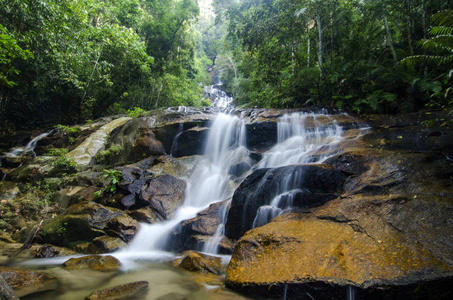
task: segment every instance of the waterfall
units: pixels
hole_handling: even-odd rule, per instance
[[[2,162],[4,158],[22,158],[31,155],[32,157],[36,157],[36,153],[34,151],[35,147],[36,149],[37,144],[41,139],[46,137],[50,135],[53,131],[52,129],[51,131],[43,133],[37,136],[32,139],[24,146],[14,147],[10,152],[4,153],[4,154],[0,156],[0,167],[2,167]],[[6,180],[6,178],[7,174],[13,170],[22,166],[22,162],[20,165],[15,168],[11,170],[3,176],[2,181]]]
[[[244,118],[220,112],[212,122],[204,146],[203,156],[197,157],[197,164],[188,180],[183,204],[171,219],[157,224],[143,224],[127,249],[117,252],[116,256],[143,258],[155,255],[157,259],[170,254],[164,250],[175,242],[171,240],[173,230],[183,221],[193,218],[200,212],[216,202],[225,201],[220,207],[219,212],[220,221],[214,235],[199,248],[205,253],[218,253],[219,243],[224,236],[230,200],[236,187],[244,180],[245,174],[236,171],[241,165],[245,163],[251,166],[250,154],[246,146],[246,134]],[[255,165],[252,170],[271,170],[277,167],[307,163],[320,163],[336,152],[336,145],[343,140],[343,130],[334,119],[325,113],[293,113],[282,116],[277,124],[278,138],[278,143],[264,154],[260,162]],[[262,226],[281,213],[294,207],[294,199],[301,199],[309,192],[300,185],[305,175],[296,168],[291,168],[285,173],[273,178],[271,183],[267,182],[268,171],[265,172],[257,190],[264,189],[268,183],[272,185],[272,191],[269,197],[270,201],[259,208],[252,227]],[[259,190],[246,199],[245,205],[255,201],[254,196],[260,194]],[[173,142],[177,144],[177,136]],[[178,134],[183,131],[181,126]]]
[[[294,164],[307,163],[319,163],[333,154],[329,150],[333,149],[337,143],[343,140],[343,130],[334,119],[324,112],[318,114],[312,113],[300,113],[286,114],[280,118],[277,126],[278,138],[278,144],[266,152],[258,167],[263,168],[276,167]],[[321,152],[322,149],[322,154],[317,156],[311,155],[317,152]]]
[[[246,139],[245,132],[245,122],[237,116],[220,113],[212,123],[205,143],[204,152],[187,183],[184,201],[171,220],[155,224],[141,224],[141,228],[129,245],[127,249],[117,252],[116,256],[123,258],[136,258],[151,257],[160,258],[168,254],[163,251],[174,227],[184,220],[195,217],[197,213],[208,207],[210,204],[228,199],[234,191],[233,176],[230,171],[233,164],[237,163],[244,157],[248,157],[248,151],[245,146]],[[217,238],[223,236],[223,222],[217,230]],[[215,252],[218,242],[211,241],[212,248],[206,250]],[[224,207],[222,214],[227,213]]]
[[[277,125],[277,144],[264,154],[263,158],[258,164],[257,168],[273,168],[286,166],[290,165],[312,163],[321,163],[327,158],[336,153],[337,145],[340,141],[344,140],[342,128],[338,124],[333,118],[323,111],[320,113],[300,113],[286,114],[281,117]],[[301,183],[304,175],[297,172],[289,172],[281,177],[275,178],[269,183],[267,173],[262,179],[255,192],[247,197],[243,217],[246,218],[246,211],[251,204],[257,201],[256,197],[260,197],[265,184],[272,184],[273,188],[270,203],[261,206],[257,209],[255,218],[253,222],[252,228],[263,226],[279,215],[293,207],[293,200],[303,194],[310,193],[301,187]],[[247,223],[243,220],[243,224]]]

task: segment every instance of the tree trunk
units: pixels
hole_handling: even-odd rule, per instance
[[[388,24],[388,22],[385,11],[384,3],[381,0],[384,9],[383,16],[384,24],[386,31],[387,38],[387,42],[391,50],[391,51],[394,61],[397,61],[397,57],[393,44],[393,42],[390,30]]]
[[[318,61],[320,69],[320,76],[322,77],[324,76],[323,67],[323,53],[322,34],[322,30],[323,32],[321,21],[321,17],[319,11],[316,17],[316,21],[318,26],[318,40],[319,38],[318,45]]]
[[[409,23],[405,9],[405,6],[406,0],[400,0],[400,3],[402,7],[403,21],[404,21],[407,33],[407,37],[409,49],[410,55],[414,55],[413,50],[412,41],[410,24]]]

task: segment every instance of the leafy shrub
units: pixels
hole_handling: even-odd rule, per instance
[[[111,194],[115,194],[120,183],[121,182],[122,172],[118,170],[113,169],[111,170],[104,169],[103,172],[102,177],[107,180],[107,185],[105,186],[100,190],[96,192],[95,191],[95,196],[100,197],[104,191]]]
[[[70,143],[74,143],[76,137],[80,132],[81,131],[79,127],[72,127],[64,125],[57,125],[56,127],[58,131],[62,133],[65,136],[67,136]]]
[[[112,145],[112,146],[104,151],[101,151],[96,154],[95,157],[97,163],[101,163],[106,161],[110,158],[114,157],[120,153],[122,149],[122,146],[118,145]]]
[[[61,148],[57,148],[55,149],[50,150],[48,154],[52,156],[55,156],[55,158],[51,163],[52,166],[57,167],[61,167],[69,170],[70,171],[76,171],[77,165],[77,163],[75,162],[70,158],[65,155],[68,153],[67,149]]]
[[[128,116],[134,118],[136,118],[146,116],[147,112],[143,109],[139,107],[134,107],[133,109],[129,109],[127,112]]]

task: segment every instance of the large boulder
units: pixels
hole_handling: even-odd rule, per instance
[[[453,266],[388,224],[380,223],[376,215],[371,215],[367,229],[362,228],[360,221],[340,217],[336,219],[320,218],[308,213],[289,213],[276,218],[269,224],[249,231],[239,240],[227,271],[227,285],[250,295],[271,298],[292,298],[303,295],[316,299],[336,299],[344,297],[351,285],[358,294],[375,299],[385,295],[399,298],[424,299],[430,295],[430,285],[443,288],[436,291],[437,295],[447,296],[453,294],[449,284],[453,283]],[[373,231],[368,231],[374,224]]]
[[[68,247],[73,249],[77,249],[77,245],[86,242],[90,242],[95,238],[108,234],[105,231],[107,224],[113,219],[125,214],[123,211],[92,202],[84,202],[74,205],[68,208],[65,214],[56,217],[45,224],[38,233],[36,238],[38,242],[49,243],[55,245]]]
[[[82,143],[76,148],[67,154],[67,157],[71,158],[76,164],[83,166],[87,166],[93,163],[93,160],[98,151],[105,147],[108,138],[111,132],[118,127],[123,125],[132,118],[128,117],[120,117],[103,126],[96,131],[92,134]]]

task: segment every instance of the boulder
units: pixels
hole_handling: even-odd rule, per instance
[[[89,255],[91,256],[86,256],[75,258],[71,258],[62,264],[64,267],[70,269],[90,269],[98,271],[115,271],[119,269],[121,265],[120,261],[114,257],[109,255],[105,256],[95,255]]]
[[[383,295],[401,298],[414,298],[414,293],[418,293],[417,300],[429,296],[430,290],[425,288],[431,283],[436,286],[444,284],[443,291],[437,291],[437,295],[451,295],[452,291],[447,285],[453,283],[453,267],[391,226],[383,224],[374,227],[374,232],[370,233],[354,220],[340,218],[336,219],[323,219],[309,213],[299,213],[293,212],[275,218],[271,223],[249,231],[239,240],[227,271],[226,282],[228,286],[255,297],[278,298],[305,295],[315,299],[333,299],[345,297],[348,287],[354,287],[358,294],[375,299]],[[419,282],[425,282],[425,286]]]
[[[116,128],[123,125],[132,118],[129,117],[123,117],[116,119],[98,129],[97,131],[92,134],[82,143],[76,148],[66,155],[78,164],[82,166],[87,166],[92,164],[94,158],[98,151],[105,147],[109,134]]]
[[[41,272],[29,270],[21,270],[8,267],[0,266],[0,272],[3,277],[9,285],[14,291],[18,297],[22,297],[26,295],[43,291],[55,289],[57,287],[57,283],[55,278],[51,276]]]
[[[89,253],[97,254],[110,253],[118,250],[123,248],[127,246],[126,242],[125,242],[121,239],[117,237],[105,236],[101,236],[92,240],[90,244],[88,245],[87,249]]]
[[[146,206],[150,207],[165,220],[171,217],[176,210],[182,203],[186,186],[184,181],[170,175],[163,175],[155,178],[147,179],[141,188],[136,205],[137,209]]]
[[[77,244],[85,242],[90,242],[95,238],[101,236],[106,235],[104,229],[111,219],[125,214],[123,211],[92,202],[83,202],[78,204],[73,205],[67,209],[66,213],[55,218],[44,224],[38,233],[36,238],[38,242],[54,244],[53,245],[69,247],[73,249],[77,249]]]
[[[89,296],[85,297],[86,300],[93,300],[100,299],[105,300],[128,299],[132,297],[137,297],[137,294],[144,292],[147,288],[149,283],[146,281],[136,281],[138,282],[133,282],[120,285],[92,292]]]
[[[210,273],[218,275],[222,274],[221,260],[219,257],[215,257],[200,253],[192,251],[187,251],[182,253],[181,257],[173,261],[172,264],[177,267],[186,270],[193,272],[206,273]]]
[[[130,242],[140,227],[139,223],[128,215],[121,215],[109,220],[109,221],[104,229],[105,232],[110,236],[114,237],[118,237],[126,243]]]
[[[225,210],[225,206],[228,205],[228,200],[212,204],[206,209],[198,213],[196,217],[183,221],[176,227],[174,229],[167,244],[168,250],[179,252],[191,249],[201,249],[204,243],[215,234],[224,217]]]
[[[122,126],[115,129],[111,133],[107,144],[105,145],[104,150],[108,150],[114,148],[119,149],[118,153],[113,153],[109,155],[105,155],[97,159],[97,163],[104,165],[123,165],[127,163],[134,163],[150,156],[159,156],[164,154],[165,150],[161,142],[156,138],[151,126],[150,125],[150,121],[152,124],[152,118],[136,118],[131,120]]]

